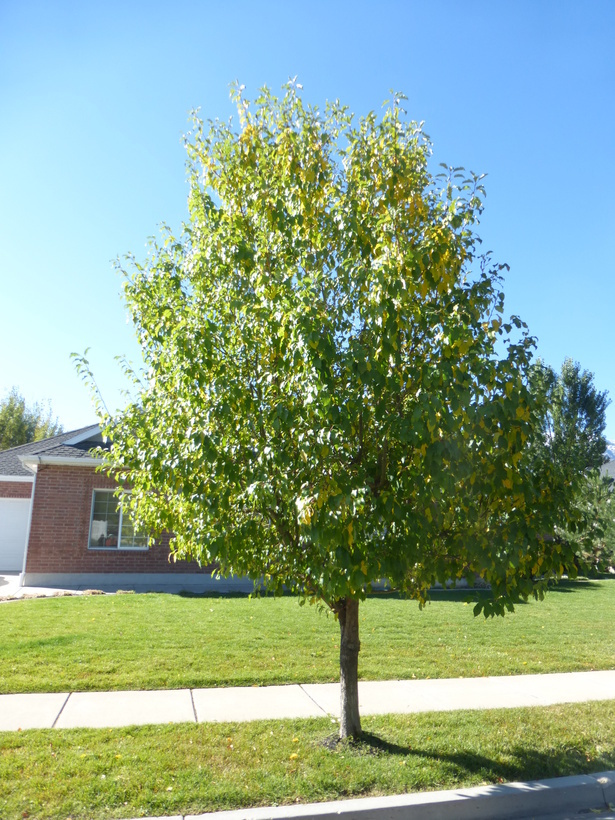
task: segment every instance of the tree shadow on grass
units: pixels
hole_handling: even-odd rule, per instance
[[[175,594],[180,598],[209,599],[217,599],[221,598],[228,599],[249,599],[252,594],[248,592],[236,591],[223,592],[213,591],[197,591],[183,590]]]
[[[451,778],[461,780],[473,775],[481,779],[495,783],[538,780],[557,777],[592,773],[615,769],[615,745],[603,749],[599,755],[593,756],[578,748],[568,748],[560,750],[531,748],[531,743],[503,748],[497,760],[470,750],[440,751],[405,746],[390,742],[384,738],[369,732],[364,732],[360,739],[341,741],[325,743],[329,748],[360,756],[368,755],[385,756],[393,755],[402,758],[420,760],[433,760],[445,765]]]
[[[492,591],[487,588],[475,588],[462,587],[458,588],[434,588],[429,591],[429,600],[434,603],[442,601],[462,603],[474,603],[492,598]],[[197,591],[183,590],[176,594],[180,597],[191,598],[243,598],[258,597],[269,598],[278,597],[272,592],[268,592],[264,589],[250,592],[237,590],[221,592],[215,590]],[[605,575],[598,578],[581,578],[574,580],[563,579],[549,586],[549,592],[559,592],[566,593],[600,589],[597,581],[610,580],[615,581],[615,575]],[[397,600],[410,601],[411,597],[393,589],[375,589],[365,597],[369,600]],[[280,597],[297,597],[297,593],[285,590]],[[515,606],[527,603],[526,601],[520,600],[515,602]]]
[[[573,580],[563,579],[554,583],[549,585],[548,593],[564,593],[566,594],[587,591],[597,591],[601,588],[597,581],[602,579],[595,579],[581,578]]]
[[[448,589],[433,589],[429,591],[429,600],[432,602],[441,601],[460,602],[458,603],[474,602],[491,598],[492,594],[491,590],[482,588],[469,588]],[[393,600],[412,601],[410,597],[398,591],[397,590],[374,590],[366,596],[368,600]]]

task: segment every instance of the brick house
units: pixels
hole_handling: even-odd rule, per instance
[[[152,544],[143,536],[134,533],[130,520],[123,514],[120,502],[114,494],[115,481],[97,470],[100,460],[92,456],[91,449],[102,444],[100,428],[94,425],[0,452],[0,572],[20,572],[23,586],[75,587],[208,590],[252,589],[252,584],[244,579],[215,580],[211,576],[211,567],[202,568],[195,562],[175,561],[170,557],[168,536]]]

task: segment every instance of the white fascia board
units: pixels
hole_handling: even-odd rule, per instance
[[[18,457],[23,465],[35,470],[38,465],[78,466],[99,466],[103,464],[103,459],[87,457],[78,458],[28,455]]]
[[[18,476],[4,475],[0,475],[0,482],[6,482],[29,483],[33,483],[34,479],[34,475],[28,477],[26,476]]]

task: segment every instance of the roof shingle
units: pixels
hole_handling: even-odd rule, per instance
[[[98,434],[98,425],[89,425],[89,426],[67,432],[45,439],[11,448],[0,452],[0,477],[33,478],[33,472],[22,464],[19,456],[50,456],[60,458],[90,458],[90,448],[97,446],[100,442],[95,440]],[[91,430],[92,435],[75,444],[66,444],[66,442],[87,433]]]

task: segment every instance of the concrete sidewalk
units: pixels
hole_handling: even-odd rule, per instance
[[[133,725],[175,723],[238,722],[265,719],[324,717],[339,718],[339,684],[297,684],[283,686],[107,692],[91,692],[0,695],[0,732],[41,728],[103,728]],[[365,682],[358,684],[361,715],[537,706],[586,701],[615,699],[615,670],[503,677]]]

